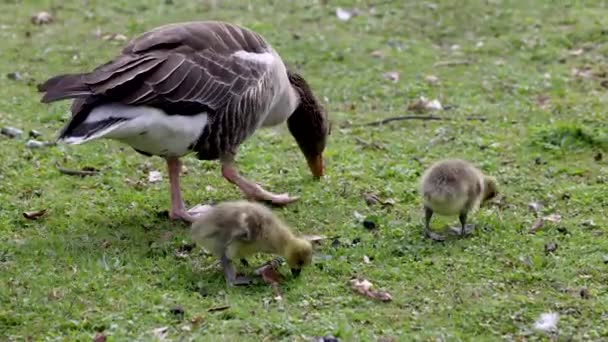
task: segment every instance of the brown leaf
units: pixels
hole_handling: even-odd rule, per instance
[[[388,80],[396,83],[399,79],[399,72],[395,71],[391,71],[383,73],[383,77]]]
[[[557,214],[553,214],[543,217],[544,220],[547,221],[555,223],[557,223],[561,221],[561,215]]]
[[[144,187],[144,183],[142,180],[138,180],[136,181],[129,178],[125,178],[125,183],[126,183],[131,186],[138,190],[142,190]]]
[[[536,97],[535,101],[539,108],[544,109],[546,109],[548,106],[550,97],[546,95],[541,94]]]
[[[124,35],[116,33],[111,33],[109,34],[105,34],[101,36],[101,39],[107,41],[116,41],[123,42],[127,40],[127,37]]]
[[[527,232],[532,233],[536,231],[541,228],[544,224],[544,220],[542,218],[538,218],[529,230],[529,231]]]
[[[384,206],[391,206],[395,204],[396,202],[395,200],[391,198],[385,199],[381,199],[377,194],[369,192],[364,192],[362,195],[365,201],[368,206],[372,206],[378,204],[380,204]]]
[[[148,181],[149,183],[153,183],[160,182],[162,179],[162,173],[159,171],[153,170],[149,172],[148,177]]]
[[[204,320],[204,318],[200,315],[194,315],[196,316],[192,317],[190,321],[192,325],[200,325]]]
[[[107,338],[107,336],[102,332],[98,332],[93,339],[93,342],[105,342]]]
[[[266,284],[270,285],[273,290],[274,296],[275,301],[281,301],[283,298],[282,293],[279,286],[279,283],[281,279],[281,275],[277,270],[277,263],[270,262],[263,266],[259,268],[255,271],[255,274],[261,275],[262,279]]]
[[[437,76],[433,75],[427,75],[425,78],[426,82],[427,82],[432,85],[436,85],[439,84],[439,78]]]
[[[539,218],[533,225],[529,230],[528,233],[533,233],[543,227],[545,222],[557,223],[561,221],[561,215],[557,214],[552,214],[547,216]]]
[[[416,112],[425,112],[430,111],[441,110],[444,108],[441,104],[438,99],[428,100],[426,97],[422,96],[419,99],[408,105],[408,110],[410,110]]]
[[[23,216],[27,219],[32,220],[35,220],[45,215],[47,211],[46,209],[41,209],[43,210],[23,212]]]
[[[370,53],[370,57],[371,56],[375,58],[381,59],[385,57],[385,53],[380,50],[375,50]]]
[[[53,22],[54,20],[53,16],[49,13],[45,11],[42,11],[37,13],[31,17],[31,22],[36,25],[43,25],[48,24]]]
[[[363,197],[365,201],[368,206],[372,206],[380,203],[380,201],[377,195],[373,193],[365,192],[363,193]]]
[[[59,289],[52,289],[50,293],[48,295],[48,299],[53,300],[57,300],[62,299],[64,295],[62,291]]]
[[[543,206],[540,202],[536,201],[533,201],[528,204],[528,209],[536,215],[539,213]]]
[[[361,145],[365,148],[368,148],[378,150],[386,150],[386,147],[381,144],[382,143],[374,142],[368,142],[358,137],[355,137],[355,139],[356,143]]]
[[[352,278],[349,282],[353,290],[358,293],[367,297],[378,300],[383,302],[387,302],[392,301],[392,296],[388,292],[379,290],[372,290],[373,284],[366,279],[358,278]]]

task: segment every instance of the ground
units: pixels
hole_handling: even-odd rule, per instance
[[[606,160],[608,69],[608,9],[603,1],[571,2],[533,1],[288,1],[102,1],[11,1],[1,4],[0,125],[20,128],[25,134],[15,138],[0,136],[2,161],[0,168],[0,335],[9,340],[91,340],[95,335],[114,341],[130,339],[148,340],[157,334],[168,340],[306,340],[331,334],[344,341],[409,340],[608,340],[608,243],[606,225],[608,166]],[[237,163],[247,176],[272,190],[302,196],[298,203],[274,211],[298,233],[327,236],[315,249],[315,264],[293,280],[284,266],[283,301],[274,301],[271,287],[261,284],[246,288],[226,288],[221,272],[212,266],[214,259],[197,249],[183,250],[189,241],[187,225],[168,221],[161,213],[170,206],[164,161],[143,156],[116,142],[99,141],[79,146],[25,147],[30,129],[42,133],[38,140],[52,141],[66,120],[69,103],[40,104],[36,84],[55,74],[88,70],[118,53],[124,40],[163,23],[216,18],[242,24],[263,34],[290,65],[304,75],[328,110],[334,126],[326,152],[327,177],[314,182],[294,141],[285,128],[260,131],[241,147]],[[419,176],[433,161],[448,157],[466,158],[499,180],[501,195],[469,218],[476,226],[471,236],[439,243],[422,238],[423,213],[418,188]],[[184,196],[189,206],[241,198],[238,190],[222,179],[217,162],[199,162],[193,156],[184,159],[187,169],[182,179]],[[364,278],[392,295],[392,302],[380,302],[355,293],[347,282],[354,277]],[[401,115],[435,115],[450,121],[405,120],[374,127],[360,124]],[[537,332],[532,326],[542,313],[559,314],[556,332]],[[442,103],[441,111],[416,113],[411,106],[422,97]],[[84,178],[59,173],[57,165],[68,169],[96,168],[100,173]],[[537,217],[553,216],[532,234],[528,232],[538,219],[529,204],[542,203]],[[457,217],[435,218],[432,223],[437,232],[457,223]],[[31,23],[30,16],[47,10],[55,20],[42,25]],[[45,216],[28,221],[22,213],[46,209]],[[335,14],[338,6],[354,15],[344,22]],[[149,171],[161,171],[162,181],[148,183]],[[384,203],[367,205],[368,194],[374,194]],[[252,267],[270,258],[262,255],[250,261]]]

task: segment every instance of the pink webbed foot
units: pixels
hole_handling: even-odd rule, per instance
[[[300,197],[290,197],[287,193],[277,194],[270,192],[264,189],[259,185],[244,178],[245,177],[240,176],[236,168],[230,164],[222,164],[222,174],[224,178],[238,187],[248,199],[260,201],[268,201],[276,205],[285,205],[297,201]]]

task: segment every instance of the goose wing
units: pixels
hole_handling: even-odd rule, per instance
[[[131,41],[115,59],[86,74],[61,75],[51,78],[38,88],[46,93],[41,101],[50,102],[67,98],[76,98],[71,109],[76,117],[86,106],[103,102],[118,102],[129,105],[144,105],[157,107],[169,114],[197,114],[203,112],[212,113],[223,107],[239,100],[250,91],[254,91],[262,85],[265,76],[272,67],[269,57],[274,57],[272,50],[261,36],[249,30],[232,24],[220,22],[192,22],[163,26],[145,33]],[[71,122],[76,126],[83,119]]]

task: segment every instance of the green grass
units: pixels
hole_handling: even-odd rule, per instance
[[[606,151],[608,90],[602,86],[608,67],[608,3],[601,1],[556,2],[552,1],[400,1],[385,2],[345,1],[219,1],[215,10],[204,1],[62,1],[11,1],[0,4],[0,125],[41,131],[45,140],[52,140],[67,118],[68,102],[42,105],[34,85],[55,74],[87,70],[108,60],[124,43],[97,39],[95,30],[132,36],[161,24],[186,20],[221,19],[243,24],[264,34],[289,64],[299,68],[327,107],[334,127],[326,153],[327,175],[320,183],[312,180],[297,146],[285,128],[260,131],[242,146],[237,161],[244,174],[272,190],[301,196],[300,202],[275,211],[298,232],[330,236],[317,250],[317,262],[298,279],[283,282],[284,302],[274,302],[270,287],[226,288],[220,270],[207,269],[214,260],[196,250],[178,259],[173,252],[188,240],[187,227],[156,215],[170,206],[165,168],[160,158],[147,158],[116,142],[100,141],[84,145],[26,149],[27,136],[11,139],[0,136],[0,335],[3,340],[90,340],[100,330],[111,340],[151,340],[155,328],[170,326],[166,339],[300,341],[331,333],[345,341],[408,340],[543,340],[551,337],[531,329],[541,312],[559,312],[558,335],[559,340],[608,340],[608,243],[606,224],[608,169]],[[443,157],[465,157],[499,180],[503,197],[469,218],[478,226],[473,236],[440,244],[423,239],[421,202],[417,188],[423,168]],[[182,178],[184,195],[189,205],[241,198],[239,191],[222,179],[217,163],[184,158],[188,173]],[[437,98],[451,109],[437,114],[454,121],[401,121],[373,128],[350,125],[406,114],[408,105],[421,96]],[[392,303],[379,303],[353,293],[347,283],[352,276],[362,276],[393,295]],[[530,201],[543,201],[542,215],[558,213],[563,219],[532,234],[526,233],[536,219],[527,206]],[[59,174],[56,163],[69,168],[96,167],[101,174],[83,179]],[[367,206],[362,196],[365,191],[396,200],[392,207]],[[28,18],[39,10],[53,10],[56,20],[48,25],[34,26]],[[344,23],[335,17],[335,7],[359,8],[363,13]],[[368,232],[353,213],[375,217],[379,228]],[[163,171],[164,181],[147,185],[145,167]],[[22,212],[47,208],[48,214],[37,221],[25,220]],[[435,62],[467,59],[471,64],[436,67]],[[457,222],[457,218],[435,218],[435,229]],[[183,321],[170,312],[174,305],[184,308]],[[397,83],[382,77],[388,71],[399,71]],[[383,149],[365,148],[356,138],[381,145]],[[16,82],[4,76],[16,70],[24,77]],[[461,120],[470,115],[486,116],[486,122]],[[543,246],[553,241],[559,248],[547,255]],[[424,78],[435,74],[441,82],[432,86]],[[143,187],[130,186],[126,179],[145,181]],[[208,308],[229,305],[227,310],[208,313]],[[337,236],[342,243],[337,249],[330,245]],[[588,289],[589,299],[579,296],[582,288]],[[384,58],[372,57],[371,52],[381,50]],[[264,256],[250,261],[255,264],[268,259]],[[583,77],[574,76],[574,69],[582,70]]]

